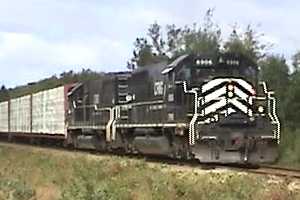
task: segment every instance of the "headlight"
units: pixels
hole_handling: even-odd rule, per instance
[[[232,84],[229,84],[228,86],[228,90],[231,91],[233,91],[234,87]]]
[[[263,106],[259,106],[258,108],[258,112],[261,113],[265,112],[264,111],[264,107]]]
[[[234,93],[230,91],[229,93],[228,91],[228,97],[231,98],[234,96]]]

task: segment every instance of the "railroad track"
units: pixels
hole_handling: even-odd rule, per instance
[[[0,146],[4,146],[25,148],[46,150],[47,152],[52,151],[70,153],[90,154],[102,156],[125,156],[131,159],[141,159],[145,160],[150,163],[162,164],[166,164],[172,166],[183,166],[192,169],[212,170],[213,169],[226,169],[234,171],[243,172],[262,175],[270,176],[287,177],[291,178],[300,179],[300,169],[287,168],[274,165],[264,165],[252,167],[240,165],[205,164],[194,161],[185,161],[177,160],[159,156],[149,157],[134,155],[115,154],[106,152],[87,151],[85,150],[82,151],[77,149],[73,150],[65,149],[60,147],[46,146],[40,146],[32,145],[21,143],[11,143],[0,141]]]
[[[227,169],[241,172],[245,172],[255,174],[270,176],[275,176],[291,178],[300,179],[300,169],[291,168],[287,168],[279,166],[273,165],[263,165],[257,166],[259,165],[253,166],[241,165],[221,164],[205,164],[193,161],[189,162],[178,161],[174,160],[164,159],[163,162],[172,165],[186,165],[193,168],[200,168],[205,170],[218,169]],[[149,162],[159,162],[159,160],[154,159],[150,158]]]
[[[282,167],[278,166],[270,165],[263,165],[256,169],[247,169],[246,171],[250,172],[251,173],[266,175],[270,175],[284,177],[288,177],[293,178],[300,179],[300,169],[295,169]]]

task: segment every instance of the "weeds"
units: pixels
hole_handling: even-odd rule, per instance
[[[1,191],[0,195],[0,199],[13,200],[27,200],[32,199],[35,195],[35,193],[33,189],[32,189],[27,185],[25,183],[18,180],[14,180],[2,178],[0,178],[0,191]]]
[[[143,160],[134,160],[116,157],[92,158],[88,156],[79,156],[69,157],[65,155],[55,154],[55,155],[45,152],[35,152],[13,149],[0,146],[0,200],[54,200],[58,199],[63,200],[149,200],[205,199],[227,200],[244,199],[248,200],[255,199],[296,199],[300,194],[298,190],[291,191],[287,188],[291,180],[284,180],[278,183],[268,183],[268,178],[260,176],[230,172],[208,172],[200,173],[189,170],[177,171],[171,170],[170,166],[163,166],[158,164],[150,166]],[[293,151],[297,150],[296,143],[294,146],[284,150],[289,151]],[[51,189],[51,194],[47,195],[42,195]]]

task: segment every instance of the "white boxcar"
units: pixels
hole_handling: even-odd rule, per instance
[[[7,129],[9,128],[8,123],[9,123],[8,118],[8,102],[1,102],[0,105],[0,132],[6,132],[10,131]]]
[[[57,134],[64,135],[66,134],[65,117],[65,107],[66,103],[65,96],[65,87],[64,86],[56,88],[49,90],[43,91],[32,95],[32,132],[40,134]]]
[[[21,98],[12,99],[10,103],[10,132],[23,133],[30,133],[31,131],[31,95],[26,95],[28,96],[19,97]]]

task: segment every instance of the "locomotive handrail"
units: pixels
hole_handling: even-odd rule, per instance
[[[114,141],[116,138],[116,127],[117,129],[116,124],[117,120],[119,119],[121,114],[120,111],[120,106],[115,106],[113,109],[114,114],[114,118],[112,124],[111,123],[112,132],[111,139]]]
[[[274,121],[275,124],[277,125],[276,136],[278,144],[280,143],[280,122],[276,114],[276,99],[270,95],[272,94],[270,92],[269,94],[269,98],[271,102],[272,100],[272,114],[275,120]]]
[[[95,111],[110,111],[111,109],[111,107],[98,108],[98,106],[96,105],[92,106],[95,108]]]
[[[195,143],[195,128],[196,122],[198,118],[199,113],[198,112],[198,94],[197,89],[199,88],[193,88],[190,90],[187,89],[187,85],[186,81],[183,81],[183,85],[184,91],[185,93],[189,93],[194,94],[195,101],[194,104],[194,114],[191,121],[190,120],[189,131],[189,143],[190,145],[194,145]]]
[[[154,101],[149,101],[139,102],[133,103],[129,103],[125,105],[121,105],[124,106],[137,106],[146,105],[157,104],[164,103],[164,101],[162,100],[158,100]]]
[[[275,93],[272,91],[268,91],[267,86],[265,82],[261,82],[259,83],[263,86],[263,90],[266,96],[267,96],[268,110],[268,114],[271,120],[271,123],[276,125],[278,130],[274,131],[274,137],[275,139],[276,137],[278,145],[280,142],[280,131],[281,127],[280,126],[280,122],[277,116],[276,111],[276,100],[274,96],[271,96]]]
[[[110,108],[110,118],[106,126],[106,139],[109,143],[111,140],[111,127],[114,120],[114,108]]]
[[[94,108],[96,112],[97,111],[110,111],[111,107],[108,107],[98,108],[98,105],[94,104],[93,105],[89,105],[77,106],[76,109],[83,108]]]

